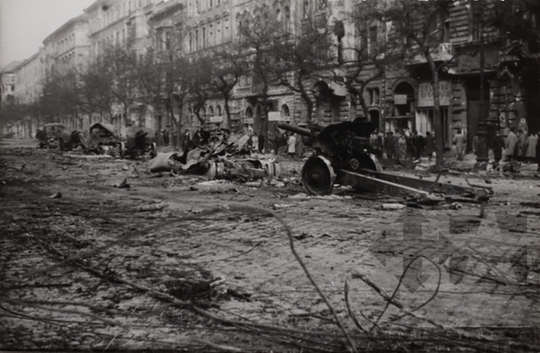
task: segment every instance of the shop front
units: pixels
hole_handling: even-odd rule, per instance
[[[420,134],[425,136],[428,131],[435,135],[434,116],[434,106],[433,85],[429,82],[424,82],[419,84],[418,89],[418,100],[416,110],[415,108],[414,128]],[[452,85],[450,81],[445,80],[439,82],[439,95],[440,113],[443,132],[443,144],[445,148],[451,148],[452,132],[450,126],[450,122],[448,117],[450,104],[452,95]]]

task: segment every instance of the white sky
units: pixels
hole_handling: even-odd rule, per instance
[[[13,61],[21,61],[26,59],[36,53],[41,46],[44,39],[69,20],[84,13],[84,10],[97,0],[0,0],[0,68],[3,67]]]

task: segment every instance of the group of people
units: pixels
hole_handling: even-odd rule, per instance
[[[495,165],[498,165],[502,158],[503,150],[509,160],[515,160],[531,162],[538,164],[538,169],[540,172],[540,149],[539,138],[540,132],[536,133],[529,133],[520,129],[516,135],[515,128],[511,128],[505,140],[497,129],[495,135],[490,142],[490,147],[493,151]]]
[[[302,140],[297,138],[295,134],[287,132],[281,133],[278,131],[273,135],[270,131],[268,137],[268,151],[265,151],[265,139],[263,134],[251,133],[248,143],[252,150],[260,153],[271,152],[278,154],[282,154],[286,153],[289,155],[301,155],[303,152],[303,147]]]
[[[411,158],[417,161],[424,156],[430,159],[432,158],[435,148],[435,135],[428,131],[425,136],[421,134],[416,130],[411,131],[408,129],[401,130],[403,131],[398,130],[386,132],[386,135],[375,130],[370,136],[369,143],[389,159],[393,159],[402,160]]]

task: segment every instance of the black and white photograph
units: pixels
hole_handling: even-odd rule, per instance
[[[5,352],[477,352],[540,352],[540,0],[0,0],[0,351]]]

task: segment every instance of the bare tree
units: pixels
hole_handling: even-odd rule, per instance
[[[233,44],[225,48],[222,48],[218,51],[214,52],[214,60],[213,71],[210,84],[218,95],[220,95],[224,100],[224,107],[226,119],[224,126],[230,128],[231,120],[230,102],[233,90],[239,81],[240,77],[246,73],[246,68],[245,55],[242,51],[241,48],[234,44]]]
[[[444,26],[448,17],[448,10],[449,2],[445,0],[422,1],[414,0],[398,0],[390,2],[378,4],[373,16],[392,27],[392,32],[388,35],[394,35],[402,40],[402,45],[404,49],[405,61],[420,55],[426,60],[432,75],[434,118],[433,120],[436,137],[436,161],[439,166],[443,163],[443,130],[440,100],[439,75],[442,68],[448,64],[453,58],[442,59],[434,54],[435,50],[445,39],[448,34]]]
[[[399,47],[399,39],[395,36],[389,36],[384,22],[377,20],[377,2],[373,0],[368,0],[360,3],[350,14],[349,22],[353,23],[355,27],[355,42],[350,45],[344,45],[338,40],[338,52],[344,52],[339,57],[338,70],[333,70],[335,78],[343,79],[345,87],[350,94],[352,106],[361,105],[364,117],[368,116],[368,107],[364,95],[366,87],[372,82],[385,76],[387,70],[395,68],[402,62],[403,54]],[[338,39],[344,35],[343,21],[335,24],[334,33]],[[373,29],[377,30],[376,36],[369,37]]]
[[[97,58],[96,60],[89,64],[85,71],[80,73],[80,80],[82,87],[80,94],[81,94],[82,107],[83,112],[87,114],[98,114],[102,117],[111,112],[113,103],[113,92],[112,94],[113,79],[112,75],[108,72],[105,62],[102,58]]]
[[[280,41],[274,44],[274,52],[277,57],[276,64],[272,67],[276,80],[282,85],[299,94],[305,103],[307,110],[307,119],[311,122],[314,104],[313,97],[311,93],[311,80],[321,74],[321,70],[329,69],[327,68],[332,65],[332,51],[333,45],[331,41],[329,28],[326,21],[313,21],[308,18],[303,21],[301,26],[296,33],[290,32],[284,33]]]
[[[189,72],[184,72],[184,81],[189,85],[190,89],[189,100],[193,106],[193,112],[202,124],[206,123],[205,118],[201,116],[201,109],[205,106],[207,101],[215,94],[212,83],[212,78],[214,70],[213,60],[211,57],[204,55],[191,56],[190,68]]]
[[[252,79],[252,88],[258,103],[261,107],[261,123],[260,132],[264,137],[266,150],[268,147],[268,131],[269,89],[271,85],[277,83],[273,68],[276,64],[276,58],[274,50],[276,43],[280,41],[281,27],[276,14],[268,5],[262,4],[250,12],[246,10],[238,16],[239,44],[245,51],[247,60],[248,73]]]

